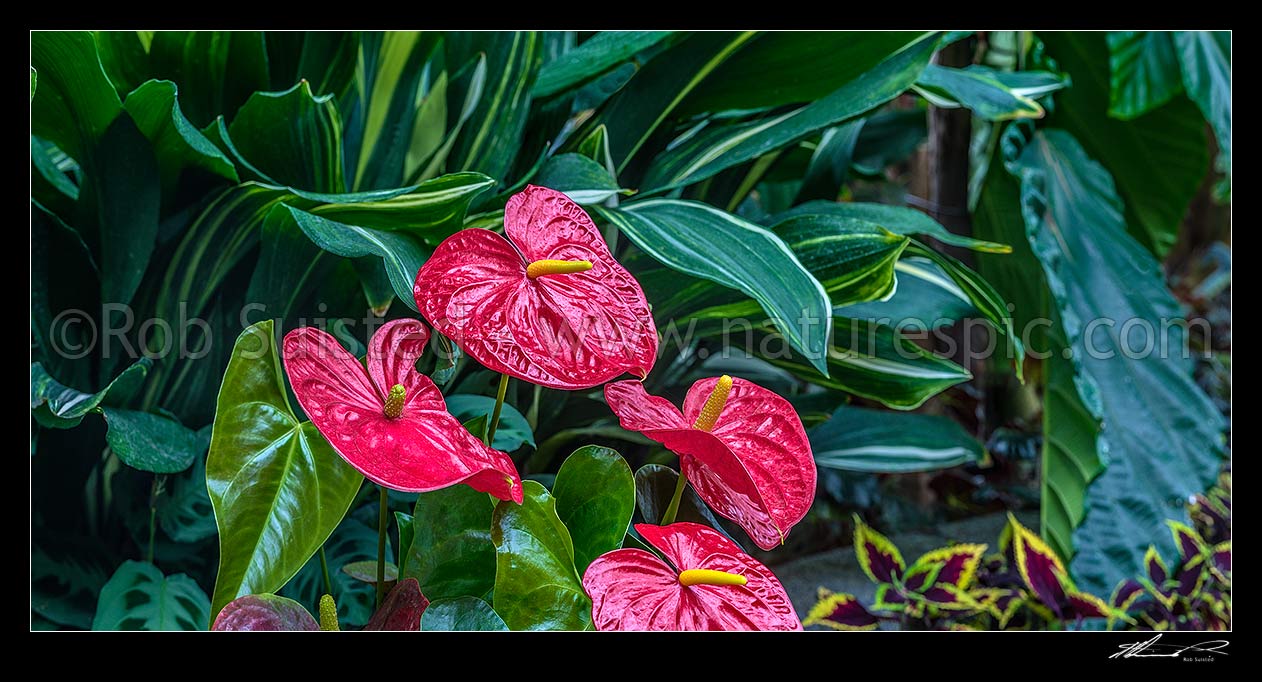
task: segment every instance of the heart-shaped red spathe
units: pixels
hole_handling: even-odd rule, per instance
[[[409,492],[426,492],[461,483],[504,500],[522,501],[521,479],[508,455],[485,445],[446,410],[444,399],[432,380],[414,369],[429,337],[429,331],[417,320],[401,319],[384,324],[372,337],[366,360],[367,369],[328,333],[309,326],[288,332],[282,346],[286,373],[302,408],[334,450],[369,480],[392,489]],[[402,413],[396,418],[387,417],[384,410],[387,396],[395,384],[407,388]]]
[[[531,185],[509,199],[505,209],[505,237],[486,229],[465,229],[444,240],[420,270],[413,290],[418,308],[440,333],[452,339],[471,357],[493,370],[544,386],[568,390],[594,387],[627,372],[644,377],[654,365],[658,344],[655,326],[640,284],[614,259],[597,228],[584,210],[559,191]],[[527,265],[542,260],[588,261],[593,267],[586,271],[528,277]]]
[[[790,528],[805,516],[814,498],[817,473],[810,445],[801,421],[792,407],[784,398],[747,380],[734,377],[730,394],[711,431],[693,427],[719,378],[705,378],[694,383],[687,393],[682,413],[665,399],[648,395],[639,381],[627,380],[605,385],[605,398],[625,429],[640,432],[679,455],[681,470],[697,493],[714,511],[738,523],[761,549],[768,550],[782,543]]]
[[[641,549],[621,549],[604,554],[591,563],[583,578],[584,589],[592,600],[592,617],[596,630],[801,630],[802,626],[782,585],[771,571],[721,534],[703,525],[682,522],[664,526],[639,524],[634,527],[646,541],[665,556],[667,561]],[[706,569],[744,576],[745,585],[683,585],[679,574],[692,569]]]

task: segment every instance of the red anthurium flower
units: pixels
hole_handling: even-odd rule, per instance
[[[455,341],[468,355],[490,369],[544,386],[570,390],[594,387],[627,372],[645,377],[654,364],[658,343],[654,324],[640,284],[615,260],[589,216],[563,193],[537,186],[529,186],[509,199],[505,211],[505,237],[486,229],[465,229],[443,241],[419,272],[413,292],[419,309],[439,332]]]
[[[664,526],[638,524],[635,530],[667,560],[641,549],[621,549],[604,554],[590,564],[583,578],[583,587],[593,601],[592,616],[596,630],[799,630],[803,629],[780,582],[768,568],[742,551],[740,547],[713,529],[698,524],[682,522]]]
[[[751,382],[726,376],[699,380],[688,391],[682,413],[663,398],[648,395],[639,381],[627,380],[605,385],[605,398],[625,429],[641,432],[679,455],[681,470],[701,498],[718,513],[738,523],[762,549],[770,549],[781,543],[791,527],[804,517],[813,500],[816,483],[816,470],[810,445],[801,422],[791,405],[782,397]]]
[[[521,479],[508,455],[484,445],[447,412],[443,397],[430,378],[415,371],[415,360],[422,354],[430,332],[417,320],[401,319],[387,323],[371,337],[366,369],[328,333],[308,326],[288,332],[282,345],[285,369],[301,407],[335,450],[352,466],[369,479],[388,488],[410,492],[425,492],[463,483],[501,499],[522,501]]]

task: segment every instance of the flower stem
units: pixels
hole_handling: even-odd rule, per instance
[[[319,551],[320,562],[322,571],[326,594],[332,594],[332,588],[330,575],[324,545],[322,544]]]
[[[684,491],[687,486],[687,480],[681,469],[679,473],[672,498],[667,508],[660,521],[660,525],[669,525],[675,522],[678,510]]]
[[[155,547],[156,525],[156,506],[157,498],[160,493],[161,474],[155,474],[151,485],[150,504],[149,526],[148,531],[148,548],[146,561],[151,564],[154,562]]]
[[[507,374],[502,374],[498,388],[496,402],[487,429],[486,443],[489,447],[493,447],[494,437],[498,426],[507,389],[509,377]]]
[[[376,593],[376,607],[380,607],[384,599],[385,583],[385,550],[387,534],[388,516],[388,495],[385,486],[379,486],[380,493],[377,554]]]

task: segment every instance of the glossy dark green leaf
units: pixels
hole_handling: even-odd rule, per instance
[[[859,176],[874,180],[882,180],[888,167],[907,162],[927,140],[927,109],[917,107],[908,109],[886,109],[867,116],[852,154],[851,172]]]
[[[631,194],[630,190],[621,189],[605,167],[599,163],[579,153],[565,153],[550,158],[531,181],[531,183],[564,192],[575,202],[583,205],[600,203],[618,194]]]
[[[166,474],[177,473],[190,467],[200,453],[197,433],[172,419],[158,414],[108,407],[103,407],[102,411],[107,425],[106,440],[112,450],[127,465],[138,470]]]
[[[910,207],[874,203],[854,202],[808,201],[774,218],[772,224],[800,215],[828,215],[867,221],[899,235],[909,235],[918,234],[931,236],[945,244],[990,253],[1006,253],[1011,251],[1011,246],[972,238],[952,233],[926,213]]]
[[[476,110],[486,86],[487,66],[485,54],[479,54],[466,75],[460,77],[456,91],[463,91],[464,98],[454,121],[446,126],[446,133],[438,134],[448,118],[447,88],[446,73],[440,76],[430,94],[422,104],[414,125],[411,147],[405,164],[405,176],[411,181],[423,180],[437,175],[444,167],[454,145],[464,127]],[[442,101],[441,109],[436,102],[441,95]],[[451,101],[452,109],[457,102]]]
[[[886,300],[870,301],[834,308],[834,315],[855,319],[863,319],[903,329],[915,330],[936,329],[975,315],[977,310],[964,292],[941,267],[926,258],[906,257],[894,264],[897,286],[893,296]]]
[[[860,118],[825,130],[813,152],[796,198],[798,202],[814,199],[831,200],[836,199],[849,172],[859,134],[864,124],[864,119]]]
[[[140,130],[152,143],[162,177],[163,186],[168,189],[173,187],[182,169],[187,166],[195,166],[234,182],[239,180],[234,166],[224,154],[183,116],[177,98],[177,87],[173,82],[152,80],[146,82],[130,93],[124,103],[124,107],[131,116]]]
[[[837,409],[830,418],[808,432],[816,463],[820,466],[839,470],[875,473],[901,473],[936,470],[979,461],[986,455],[983,446],[957,423],[945,417],[931,415],[902,413],[844,406]]]
[[[332,95],[314,96],[308,83],[302,81],[286,91],[277,93],[256,92],[241,108],[227,130],[236,152],[253,167],[265,174],[263,179],[307,191],[331,193],[344,192],[341,121]]]
[[[412,289],[417,273],[429,254],[412,238],[404,234],[373,229],[335,221],[288,206],[277,206],[273,212],[287,212],[295,224],[320,248],[338,256],[351,257],[374,256],[382,259],[391,284],[400,300],[411,309],[416,310]]]
[[[834,305],[882,299],[893,292],[895,287],[894,266],[910,239],[893,233],[878,224],[859,219],[823,214],[802,214],[777,223],[772,229],[792,250],[800,262],[824,287]]]
[[[84,416],[103,404],[122,405],[138,391],[153,364],[152,360],[142,357],[124,370],[105,387],[96,393],[88,394],[63,385],[45,371],[40,363],[32,363],[31,368],[31,411],[42,426],[56,428],[71,428],[78,425]]]
[[[668,268],[740,291],[756,300],[793,346],[821,371],[825,373],[824,353],[831,324],[831,304],[825,288],[803,266],[784,242],[769,230],[697,201],[660,200],[638,201],[621,210],[595,209],[602,217],[614,224],[638,247]]]
[[[715,133],[701,133],[681,142],[657,158],[646,175],[644,187],[660,191],[704,180],[726,169],[784,147],[825,129],[868,112],[903,93],[914,83],[927,64],[936,46],[936,39],[926,36],[894,53],[875,67],[863,73],[831,93],[803,107],[781,114],[721,128]]]
[[[1085,515],[1073,534],[1072,573],[1080,588],[1098,593],[1141,570],[1144,552],[1151,541],[1166,555],[1175,554],[1164,528],[1166,518],[1187,519],[1184,507],[1170,501],[1187,499],[1213,482],[1221,462],[1223,420],[1214,405],[1193,381],[1191,356],[1184,353],[1184,330],[1167,322],[1182,317],[1179,305],[1164,283],[1160,264],[1126,233],[1123,213],[1110,176],[1066,131],[1051,130],[1038,133],[1008,166],[1020,180],[1022,208],[1028,239],[1048,281],[1076,370],[1073,384],[1082,408],[1102,424],[1095,452],[1106,468],[1085,490]],[[1064,446],[1058,422],[1048,422],[1047,443]],[[1076,496],[1050,489],[1066,507],[1076,502]],[[1083,421],[1073,419],[1064,425],[1075,430]],[[1091,460],[1086,456],[1072,459],[1073,466]]]
[[[66,536],[54,533],[42,533],[32,538],[31,553],[31,611],[56,623],[82,629],[90,629],[97,606],[100,590],[110,577],[112,568],[118,561],[104,546],[99,538]]]
[[[660,464],[645,464],[635,471],[636,505],[643,523],[658,525],[672,498],[679,474],[675,469]],[[712,511],[702,502],[690,485],[682,496],[676,517],[676,521],[697,523],[713,528],[724,534],[728,535]]]
[[[212,439],[206,467],[207,483],[219,531],[220,559],[213,600],[212,614],[239,595],[279,591],[321,546],[342,520],[363,480],[329,445],[310,422],[298,422],[288,402],[271,319],[251,325],[237,338],[218,397]]]
[[[347,574],[342,568],[349,565],[370,564],[372,577],[374,582],[378,538],[376,526],[377,504],[373,502],[360,508],[357,513],[347,516],[323,545],[339,619],[344,628],[358,628],[368,622],[375,610],[375,584],[369,584]],[[280,593],[299,601],[313,613],[319,613],[319,598],[327,592],[318,551],[288,583]],[[387,540],[387,557],[391,556],[390,544]],[[371,525],[363,520],[366,516],[370,519]]]
[[[147,46],[142,41],[139,31],[93,31],[98,55],[104,70],[120,96],[124,96],[150,78],[150,66]]]
[[[926,67],[916,83],[916,89],[932,103],[941,108],[965,107],[984,120],[999,121],[1029,118],[1041,118],[1044,114],[1043,108],[1033,99],[1016,92],[1000,81],[995,71],[988,67],[976,65],[965,68],[954,68],[931,64]]]
[[[504,180],[519,150],[530,109],[530,92],[541,63],[542,41],[539,33],[530,31],[511,32],[457,32],[446,35],[448,59],[461,63],[461,57],[472,60],[478,52],[485,52],[488,70],[485,90],[473,113],[456,140],[449,157],[449,169],[475,171]]]
[[[492,514],[495,506],[492,498],[465,485],[456,485],[444,489],[420,494],[414,507],[412,540],[401,576],[417,578],[423,594],[434,600],[465,596],[482,598],[489,594],[494,585],[496,569],[495,548],[491,540]]]
[[[1046,380],[1043,402],[1043,430],[1040,522],[1042,534],[1059,556],[1072,558],[1075,553],[1074,532],[1083,522],[1087,512],[1086,496],[1090,484],[1106,469],[1098,451],[1101,423],[1097,414],[1084,404],[1077,385],[1080,379],[1072,359],[1066,357],[1067,344],[1061,330],[1052,330],[1050,354],[1046,362]]]
[[[164,533],[173,540],[180,543],[195,543],[215,535],[217,531],[213,507],[206,488],[205,461],[212,427],[208,426],[197,432],[198,443],[192,467],[180,474],[167,478],[163,492],[158,498],[156,514],[157,520]]]
[[[1056,95],[1056,105],[1047,125],[1067,130],[1077,138],[1091,157],[1098,160],[1108,169],[1125,204],[1127,229],[1160,258],[1175,242],[1178,229],[1208,167],[1203,118],[1191,101],[1181,96],[1133,121],[1123,121],[1108,116],[1110,97],[1108,50],[1105,34],[1079,31],[1039,33],[1053,59],[1072,77],[1073,86]]]
[[[210,602],[205,593],[192,578],[184,574],[165,576],[154,564],[128,561],[122,564],[102,589],[92,626],[92,630],[202,631],[209,627]]]
[[[775,336],[759,339],[756,346],[759,355],[770,362],[812,383],[872,399],[894,409],[914,409],[928,399],[952,386],[969,380],[973,376],[966,369],[926,351],[902,336],[892,327],[863,320],[835,317],[834,322],[834,336],[828,358],[829,375],[826,379],[803,361],[797,359],[789,347]]]
[[[342,222],[409,234],[435,247],[444,239],[460,229],[471,202],[495,183],[483,174],[462,172],[449,174],[430,179],[415,186],[384,192],[332,195],[298,192],[299,196],[320,203],[310,211],[314,214]]]
[[[149,46],[151,77],[179,83],[183,112],[195,126],[204,127],[221,114],[230,122],[254,92],[267,90],[269,86],[268,62],[264,34],[257,31],[155,31]]]
[[[628,529],[635,507],[635,486],[633,474],[625,459],[615,450],[589,444],[573,452],[561,466],[551,489],[556,501],[556,513],[569,532],[574,546],[574,564],[580,576],[596,557],[620,547]]]
[[[1109,115],[1123,119],[1132,119],[1164,104],[1182,91],[1183,85],[1180,75],[1180,67],[1171,31],[1115,31],[1107,33],[1107,41],[1109,49],[1110,96]]]
[[[344,574],[357,581],[376,585],[377,577],[377,562],[373,560],[366,560],[353,562],[343,565],[340,570]],[[386,562],[384,570],[385,583],[393,583],[397,581],[399,576],[399,569],[394,563]]]
[[[459,597],[432,601],[421,616],[421,631],[507,631],[509,628],[489,604],[482,600],[474,597]]]
[[[506,500],[496,506],[491,528],[491,537],[497,556],[494,589],[494,610],[512,630],[585,630],[591,626],[591,601],[584,592],[574,561],[574,547],[569,532],[558,516],[554,498],[537,481],[523,481],[524,502],[520,505]]]
[[[533,97],[546,97],[574,87],[590,80],[640,52],[657,44],[671,35],[670,31],[601,31],[577,47],[550,61],[542,67],[531,92]]]
[[[526,418],[515,408],[507,403],[502,406],[500,418],[492,447],[505,452],[513,452],[525,444],[535,447],[534,437]],[[465,394],[458,394],[445,397],[448,412],[463,422],[477,416],[489,416],[494,410],[495,398],[488,396]]]
[[[358,33],[350,31],[268,31],[264,36],[268,57],[267,62],[272,90],[284,90],[305,79],[311,84],[312,92],[318,95],[331,94],[339,98],[352,83],[355,73],[360,42]]]
[[[31,67],[39,73],[39,84],[31,103],[31,117],[32,133],[54,143],[82,164],[86,163],[100,139],[121,110],[121,102],[100,63],[92,33],[85,31],[36,31],[31,34]]]
[[[399,538],[399,546],[396,553],[397,559],[397,569],[399,574],[403,574],[406,569],[407,558],[411,548],[414,533],[413,518],[412,514],[396,511],[394,513],[396,528]]]
[[[1174,34],[1174,39],[1182,67],[1182,80],[1188,95],[1200,110],[1213,129],[1220,151],[1217,167],[1231,174],[1231,34],[1227,31],[1181,31]]]

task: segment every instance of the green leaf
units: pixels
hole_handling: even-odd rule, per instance
[[[773,225],[799,215],[826,215],[867,221],[899,235],[909,235],[918,234],[930,236],[945,244],[987,253],[1008,253],[1012,249],[1008,245],[976,239],[952,233],[926,213],[910,207],[873,203],[853,202],[809,201],[779,215],[772,221]]]
[[[973,378],[968,370],[921,348],[905,338],[892,327],[863,320],[835,317],[832,347],[828,355],[828,377],[821,376],[814,369],[795,357],[782,342],[777,344],[774,336],[757,340],[759,355],[768,361],[812,383],[847,392],[877,401],[891,408],[909,410],[918,407],[926,400],[952,386]]]
[[[179,83],[183,112],[195,126],[204,127],[222,114],[230,122],[255,91],[267,90],[269,86],[268,61],[263,32],[255,31],[158,31],[153,33],[149,49],[151,77]]]
[[[340,623],[345,627],[360,627],[368,622],[375,610],[375,584],[366,583],[347,573],[345,567],[358,564],[366,564],[372,567],[370,572],[375,582],[375,575],[378,537],[376,525],[377,503],[370,503],[342,521],[323,545],[328,566]],[[320,557],[317,551],[279,593],[303,603],[312,613],[318,613],[319,599],[326,591]],[[365,516],[371,517],[372,526],[360,519]],[[391,556],[390,543],[387,539],[387,557]]]
[[[506,403],[502,406],[500,418],[492,447],[503,452],[513,452],[525,444],[535,447],[533,433],[525,417],[513,406]],[[488,396],[465,394],[458,394],[445,397],[447,411],[463,423],[475,416],[489,416],[494,410],[495,398]]]
[[[182,573],[168,577],[152,564],[135,561],[128,561],[122,564],[102,589],[92,626],[93,630],[201,631],[209,628],[209,599],[193,579]]]
[[[557,473],[552,492],[556,500],[556,513],[572,537],[574,549],[574,565],[581,576],[591,562],[604,553],[620,548],[628,529],[635,507],[635,484],[632,472],[625,459],[613,449],[588,444],[573,452],[564,462]]]
[[[33,104],[34,97],[37,87],[37,82],[38,80],[37,73],[33,65],[30,69],[30,75],[31,85],[30,96],[30,100]]]
[[[413,515],[397,511],[394,514],[399,540],[396,563],[398,567],[397,571],[399,575],[403,574],[406,568],[406,562],[412,545],[414,530],[414,525]]]
[[[1077,373],[1073,380],[1078,398],[1087,413],[1102,423],[1095,454],[1107,467],[1085,490],[1085,516],[1073,534],[1072,573],[1080,588],[1099,593],[1140,570],[1148,543],[1161,538],[1165,520],[1171,517],[1186,521],[1187,511],[1170,501],[1187,499],[1213,482],[1221,462],[1223,420],[1211,401],[1193,381],[1190,357],[1184,355],[1184,330],[1168,321],[1183,318],[1178,303],[1165,285],[1160,264],[1126,233],[1121,207],[1108,174],[1065,130],[1040,131],[1007,167],[1020,180],[1022,209],[1029,243],[1046,275]],[[1061,422],[1047,422],[1046,442],[1054,449],[1084,442],[1062,440]],[[1048,490],[1045,499],[1071,507],[1077,498],[1063,489]],[[1045,530],[1046,536],[1063,541],[1069,529]],[[1090,452],[1072,458],[1075,466],[1090,464]],[[1074,439],[1085,418],[1067,422]],[[1044,480],[1064,481],[1060,474],[1049,471]],[[1072,509],[1061,517],[1044,516],[1072,521],[1076,514]],[[1173,556],[1170,541],[1157,549]],[[1044,461],[1056,467],[1052,454]]]
[[[655,159],[645,178],[644,187],[657,192],[701,181],[727,169],[794,143],[824,129],[864,114],[897,97],[913,84],[928,62],[936,46],[936,39],[922,38],[898,51],[874,68],[865,72],[830,94],[798,109],[749,122],[719,127],[705,131],[681,142]]]
[[[850,169],[856,144],[865,121],[861,118],[825,130],[812,154],[795,201],[800,202],[815,199],[833,200],[837,198]]]
[[[128,94],[124,107],[131,116],[140,130],[152,142],[165,192],[173,188],[184,166],[195,166],[234,182],[238,181],[236,170],[226,156],[184,117],[178,102],[176,85],[168,81],[150,80]]]
[[[630,190],[621,189],[605,167],[599,163],[579,153],[565,153],[549,158],[531,182],[535,184],[564,192],[575,202],[581,204],[599,204],[618,194],[631,194]]]
[[[636,506],[644,523],[659,525],[662,517],[672,498],[679,474],[675,469],[660,464],[645,464],[635,472],[634,477],[636,492]],[[702,502],[690,485],[682,497],[677,513],[676,521],[696,523],[710,527],[731,538],[711,510]]]
[[[995,70],[985,66],[975,65],[961,69],[929,64],[916,82],[915,89],[938,108],[965,107],[984,120],[999,121],[1029,118],[1041,118],[1044,114],[1043,108],[1031,98],[1017,93],[1000,81]]]
[[[99,141],[121,110],[121,103],[100,62],[92,34],[85,31],[36,31],[31,33],[31,68],[39,73],[39,86],[31,102],[31,117],[32,133],[52,142],[83,165],[91,164],[90,156]]]
[[[460,229],[471,202],[494,184],[494,180],[479,173],[460,172],[433,178],[414,186],[392,190],[351,194],[316,194],[305,192],[296,192],[299,196],[321,204],[310,209],[313,214],[343,222],[363,225],[374,229],[401,232],[415,237],[435,247],[444,239]]]
[[[128,367],[97,393],[89,394],[67,387],[56,381],[38,362],[31,365],[31,411],[41,426],[53,428],[73,428],[81,422],[83,417],[103,404],[114,405],[124,404],[138,391],[153,363],[148,357],[142,357]]]
[[[1231,164],[1231,33],[1226,31],[1182,31],[1174,33],[1174,41],[1181,61],[1183,83],[1188,95],[1200,110],[1214,131],[1220,151],[1217,167],[1230,174]]]
[[[1109,115],[1121,119],[1133,119],[1168,102],[1184,89],[1179,73],[1179,64],[1171,31],[1116,31],[1107,33],[1110,71],[1110,92]]]
[[[158,523],[167,536],[179,543],[195,543],[215,535],[217,531],[213,508],[206,487],[205,464],[205,454],[209,446],[212,426],[207,426],[197,432],[196,454],[191,468],[181,474],[169,477],[164,491],[158,498],[156,513]]]
[[[1065,354],[1068,347],[1059,329],[1051,333],[1043,405],[1044,440],[1042,454],[1040,522],[1043,536],[1060,557],[1074,557],[1074,530],[1082,524],[1087,511],[1086,496],[1089,485],[1105,468],[1098,449],[1101,421],[1085,404],[1076,383],[1081,381],[1074,364]]]
[[[591,80],[620,63],[629,59],[637,53],[652,47],[672,35],[670,31],[601,31],[577,47],[550,61],[542,67],[531,92],[532,97],[546,97],[567,90]]]
[[[173,419],[155,414],[108,407],[103,407],[102,411],[107,425],[106,440],[112,450],[128,466],[143,471],[165,474],[177,473],[190,467],[201,451],[198,446],[197,434]]]
[[[461,130],[449,157],[451,168],[481,172],[493,178],[504,179],[515,160],[520,147],[530,109],[530,92],[542,60],[542,41],[539,33],[528,31],[511,32],[457,32],[446,35],[448,59],[461,64],[460,56],[470,60],[479,52],[485,52],[488,67],[486,88],[466,127]]]
[[[916,107],[908,109],[888,108],[867,116],[852,155],[851,172],[861,177],[872,180],[884,180],[887,167],[907,162],[927,139],[927,108]]]
[[[220,388],[206,469],[207,483],[219,531],[220,559],[213,599],[213,615],[234,598],[249,594],[276,592],[289,581],[328,538],[347,512],[363,480],[329,445],[310,422],[300,423],[289,406],[271,319],[251,325],[237,339]]]
[[[495,507],[493,498],[463,484],[419,494],[413,513],[412,540],[407,556],[401,568],[401,576],[417,578],[423,594],[434,600],[466,596],[482,598],[488,595],[494,586],[496,575],[495,548],[491,541],[492,515]]]
[[[288,206],[278,206],[273,209],[274,214],[285,215],[284,211],[311,240],[322,249],[339,256],[349,257],[375,256],[382,259],[391,284],[398,298],[411,309],[417,310],[412,290],[416,275],[428,256],[425,250],[413,239],[403,234],[373,229],[331,220]]]
[[[101,589],[110,575],[111,568],[118,562],[106,549],[99,538],[46,532],[32,536],[31,555],[31,611],[56,623],[83,629],[90,629]]]
[[[839,470],[875,473],[901,473],[937,470],[979,461],[986,455],[983,446],[957,423],[945,417],[920,414],[901,413],[844,406],[837,409],[830,418],[812,430],[809,435],[816,463],[820,466]]]
[[[807,214],[793,217],[775,224],[773,230],[792,250],[800,262],[825,288],[833,305],[844,305],[854,302],[883,299],[893,293],[895,285],[894,265],[910,240],[885,229],[881,225],[863,220],[824,214]]]
[[[138,31],[94,31],[93,35],[96,43],[97,53],[105,72],[120,96],[132,91],[150,78],[150,67],[148,50]]]
[[[637,246],[657,261],[676,271],[741,291],[756,300],[793,347],[806,356],[814,367],[826,373],[824,358],[831,321],[829,296],[820,282],[811,275],[782,240],[765,228],[698,202],[659,199],[637,202],[621,210],[596,208],[597,213],[614,224]]]
[[[855,319],[862,319],[903,329],[915,330],[936,329],[975,315],[977,310],[969,298],[942,268],[929,259],[918,257],[905,257],[893,265],[898,285],[890,299],[858,303],[834,308],[834,315]]]
[[[488,603],[475,597],[459,597],[457,598],[433,600],[421,615],[421,631],[506,631],[510,629]]]
[[[311,83],[312,92],[318,95],[332,94],[336,97],[341,97],[354,79],[360,42],[358,33],[349,31],[268,31],[264,35],[267,51],[267,64],[272,89],[286,89],[304,79]]]
[[[308,83],[304,81],[283,92],[256,92],[242,107],[227,129],[233,148],[251,166],[264,174],[263,180],[307,191],[331,193],[344,192],[341,121],[332,95],[314,96]]]
[[[1186,97],[1179,97],[1133,121],[1123,121],[1108,116],[1110,93],[1108,50],[1104,34],[1088,32],[1054,32],[1038,34],[1061,67],[1072,77],[1073,86],[1057,94],[1056,107],[1048,122],[1049,127],[1063,128],[1079,140],[1088,154],[1107,167],[1126,206],[1126,228],[1160,258],[1172,247],[1189,204],[1200,186],[1208,164],[1202,116]]]
[[[511,630],[584,630],[591,626],[591,602],[584,591],[574,563],[574,547],[568,530],[557,515],[555,500],[540,483],[528,480],[523,482],[524,502],[519,505],[509,500],[496,505],[490,533],[497,556],[494,590],[494,608]]]

